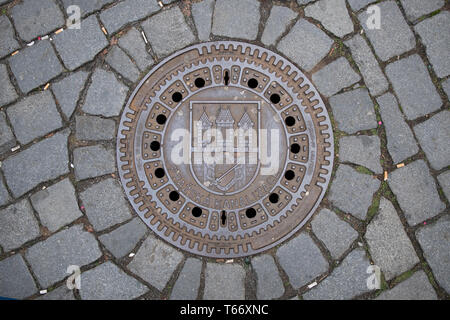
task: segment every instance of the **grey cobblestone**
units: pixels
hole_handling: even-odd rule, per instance
[[[360,173],[349,166],[345,165],[340,165],[337,170],[336,175],[330,190],[329,199],[335,206],[344,211],[353,215],[359,219],[365,220],[368,208],[371,205],[373,196],[380,186],[380,181],[369,175]]]
[[[298,5],[302,6],[303,5],[307,4],[315,0],[297,0]]]
[[[260,10],[259,12],[260,5],[258,1],[252,0],[216,0],[212,28],[212,33],[216,35],[230,37],[252,40],[256,39],[258,33],[258,29],[260,17]]]
[[[195,300],[197,297],[200,284],[200,279],[202,267],[202,261],[198,259],[188,258],[185,263],[181,272],[177,280],[171,293],[170,300]]]
[[[256,273],[257,279],[257,299],[262,300],[276,299],[280,297],[284,294],[284,289],[283,282],[279,275],[279,273],[272,256],[266,254],[256,257],[251,260],[252,265]]]
[[[100,9],[104,6],[108,4],[112,3],[117,0],[94,0],[96,1],[88,0],[62,0],[65,9],[66,11],[68,7],[72,5],[76,5],[80,7],[82,17],[83,16],[90,13],[91,13]]]
[[[205,0],[198,3],[192,3],[192,14],[194,21],[198,34],[198,36],[201,41],[205,41],[209,40],[212,24],[212,17],[214,9],[215,1],[213,0]]]
[[[349,40],[345,41],[345,45],[346,45],[350,48],[352,56],[354,60],[358,66],[364,79],[364,81],[372,95],[376,96],[388,90],[389,85],[386,78],[382,72],[380,67],[376,59],[365,40],[359,34]]]
[[[268,46],[274,45],[276,41],[285,31],[288,25],[297,17],[297,13],[286,7],[274,5],[271,10],[270,15],[265,25],[265,28],[261,38],[261,42]]]
[[[138,69],[131,60],[120,47],[114,46],[110,51],[106,57],[105,61],[125,78],[135,83],[139,78],[140,73]]]
[[[105,119],[95,116],[76,116],[76,138],[79,140],[92,141],[107,140],[113,140],[116,132],[115,122],[109,119]]]
[[[22,144],[26,144],[53,131],[62,127],[62,120],[57,110],[55,102],[50,91],[44,91],[44,92],[29,96],[8,108],[7,113],[18,141]]]
[[[450,201],[450,170],[439,175],[437,178],[440,185],[441,186],[444,193],[447,198],[448,201]]]
[[[86,213],[95,230],[100,231],[125,221],[131,218],[131,214],[129,210],[120,185],[113,179],[109,178],[90,187],[80,194],[80,199],[85,207]]]
[[[366,89],[362,88],[350,91],[331,97],[329,101],[337,124],[338,129],[347,133],[352,134],[362,130],[367,130],[376,128],[377,126],[375,111],[373,103]]]
[[[419,148],[414,138],[412,131],[405,121],[405,120],[401,112],[396,99],[391,93],[386,93],[386,94],[378,98],[377,101],[379,105],[381,115],[385,129],[387,138],[387,147],[389,152],[395,164],[403,160],[419,152]]]
[[[326,57],[332,46],[333,40],[327,36],[324,32],[304,19],[300,19],[294,26],[286,36],[282,38],[277,47],[278,50],[289,58],[294,62],[298,64],[299,67],[307,71],[309,71],[315,67],[322,59]],[[298,46],[299,43],[307,43],[309,46]]]
[[[83,266],[95,261],[100,258],[102,254],[99,248],[98,244],[93,235],[83,230],[83,225],[77,225],[60,232],[43,241],[36,244],[27,250],[26,254],[26,258],[30,265],[38,281],[42,287],[46,288],[54,283],[62,280],[69,275],[66,272],[68,267],[71,265]]]
[[[411,277],[397,285],[393,288],[389,290],[385,291],[377,297],[377,300],[437,300],[437,295],[433,288],[429,282],[427,277],[424,271],[420,270],[413,274]]]
[[[447,96],[450,100],[450,78],[448,79],[447,80],[442,82],[442,85],[443,89],[447,95]]]
[[[305,233],[301,233],[301,234],[280,247],[276,253],[276,255],[281,266],[287,274],[291,285],[296,289],[307,284],[314,279],[328,270],[328,264],[322,254],[309,235]]]
[[[136,28],[133,28],[120,38],[118,43],[121,48],[130,55],[137,65],[140,70],[143,71],[147,69],[151,65],[155,62],[148,52],[145,43],[141,34]]]
[[[361,135],[359,136],[350,136],[342,137],[339,141],[339,148],[340,146],[339,157],[341,162],[349,162],[363,166],[369,169],[373,172],[379,174],[383,172],[380,162],[381,153],[380,140],[378,136],[371,136]]]
[[[328,30],[338,37],[343,37],[348,34],[354,32],[354,26],[347,9],[345,0],[320,0],[310,5],[305,8],[305,15],[313,18],[321,22],[324,28]]]
[[[348,87],[357,82],[361,80],[360,76],[352,69],[349,63],[346,58],[342,57],[338,59],[327,65],[317,72],[312,75],[312,79],[316,86],[319,91],[325,96],[329,97],[335,94],[344,88]]]
[[[348,0],[348,2],[350,6],[353,10],[354,11],[358,11],[363,8],[367,6],[367,5],[375,2],[378,0]]]
[[[30,199],[33,206],[39,215],[39,218],[43,225],[53,232],[70,223],[83,215],[79,209],[75,194],[75,190],[69,179],[66,179],[34,194]]]
[[[6,15],[2,15],[0,18],[0,30],[3,30],[0,34],[0,58],[1,58],[17,50],[20,46],[14,36],[14,30],[12,25],[10,21]]]
[[[429,0],[425,1],[421,0],[401,0],[402,7],[404,8],[406,16],[410,21],[414,21],[422,16],[433,12],[441,8],[445,4],[445,0]]]
[[[6,121],[6,116],[4,112],[0,110],[0,154],[6,153],[8,151],[13,147],[15,146],[15,139],[10,127],[9,126]]]
[[[100,145],[95,146],[83,147],[75,149],[73,153],[74,157],[75,177],[77,181],[104,175],[114,173],[116,169],[115,166],[114,151],[106,148]]]
[[[143,243],[136,255],[128,266],[128,269],[153,286],[157,289],[161,291],[166,287],[167,283],[174,272],[183,259],[183,255],[178,251],[159,239],[157,239],[153,236],[149,236]]]
[[[82,273],[83,284],[80,290],[80,295],[83,300],[127,300],[136,298],[142,295],[148,291],[148,288],[110,262],[106,262],[86,272]]]
[[[431,218],[441,212],[445,208],[445,204],[440,200],[435,183],[429,172],[428,168],[423,160],[417,160],[391,173],[388,182],[394,194],[396,195],[398,203],[405,214],[406,219],[410,225],[415,225],[423,221]]]
[[[158,5],[157,1],[151,0],[127,0],[117,4],[117,5],[104,11],[100,14],[100,18],[109,33],[114,33],[127,24],[144,18],[154,13],[160,9]]]
[[[24,49],[9,59],[11,69],[17,81],[19,87],[22,92],[27,93],[36,88],[47,83],[50,80],[62,73],[63,68],[58,59],[52,46],[48,40],[43,40],[30,47]]]
[[[54,44],[66,67],[70,70],[74,70],[76,69],[85,63],[90,61],[108,45],[108,41],[103,33],[95,16],[91,16],[86,19],[81,21],[81,25],[80,29],[67,29],[63,32],[55,36],[53,40]]]
[[[13,86],[10,81],[6,66],[2,64],[0,64],[0,107],[4,105],[8,104],[12,102],[18,98],[18,96]]]
[[[41,183],[56,178],[69,172],[68,166],[69,162],[68,157],[67,140],[69,133],[67,130],[58,133],[51,137],[33,145],[29,148],[10,157],[3,162],[2,168],[8,185],[14,197],[19,197],[32,189]]]
[[[423,250],[425,259],[431,268],[436,279],[440,286],[441,286],[448,292],[450,292],[450,271],[448,261],[450,261],[450,252],[448,249],[450,234],[450,217],[447,215],[441,218],[432,225],[426,226],[420,229],[416,232],[416,236],[419,243]]]
[[[181,11],[177,6],[170,9],[159,13],[158,13],[142,23],[142,26],[147,37],[153,49],[158,57],[162,57],[170,54],[194,42],[195,38],[190,28],[187,24]],[[172,36],[167,37],[167,33]]]
[[[94,115],[102,115],[106,117],[118,116],[125,102],[128,88],[117,80],[113,73],[101,69],[97,69],[92,76],[92,82],[88,90],[85,102],[82,108],[84,112]]]
[[[442,102],[433,84],[426,68],[423,62],[419,56],[416,54],[411,56],[389,64],[386,68],[386,73],[393,86],[394,90],[398,97],[402,108],[408,120],[412,120],[437,110],[442,106]]]
[[[358,233],[349,224],[338,218],[336,214],[324,207],[314,218],[311,223],[312,229],[314,233],[325,245],[330,252],[332,257],[335,259],[339,259],[358,237]]]
[[[442,111],[426,121],[414,127],[414,131],[428,159],[433,169],[438,170],[450,165],[450,111]]]
[[[52,90],[63,113],[68,120],[71,117],[75,109],[80,96],[80,94],[88,77],[88,73],[83,71],[79,71],[53,84]]]
[[[37,289],[32,277],[22,257],[18,254],[15,255],[0,261],[0,296],[5,297],[19,299],[23,299],[32,295],[37,291]]]
[[[40,234],[39,226],[37,221],[33,214],[31,206],[26,198],[25,199],[15,204],[11,205],[0,211],[0,245],[7,251],[9,251],[18,248],[25,243],[38,237]]]
[[[368,226],[365,236],[369,246],[369,250],[374,261],[381,269],[387,281],[388,281],[414,267],[419,261],[411,242],[403,228],[403,226],[392,203],[381,197],[380,204],[378,213]]]
[[[14,24],[19,35],[24,41],[30,41],[38,36],[45,35],[54,30],[64,25],[65,21],[62,13],[54,0],[41,0],[37,1],[33,0],[23,0],[22,2],[12,7],[11,12],[11,16],[14,22]]]
[[[107,234],[100,236],[99,239],[103,244],[116,258],[120,258],[131,252],[135,247],[142,237],[143,238],[147,230],[147,228],[139,218],[135,218],[135,219]]]
[[[8,203],[11,199],[11,198],[3,182],[3,177],[0,173],[0,206],[2,206]]]
[[[306,300],[342,300],[349,299],[369,291],[366,282],[368,276],[366,272],[368,267],[370,266],[370,262],[366,256],[364,250],[355,248],[329,276],[310,291],[306,292],[302,297]]]
[[[204,300],[245,300],[245,288],[244,284],[245,276],[245,271],[242,266],[235,264],[227,264],[207,263],[206,270],[206,274],[204,294]]]
[[[55,289],[44,295],[37,298],[36,300],[41,300],[58,301],[75,300],[75,298],[73,292],[66,287],[66,284],[63,284],[63,285]]]
[[[397,4],[393,1],[385,1],[376,5],[380,8],[380,12],[382,19],[382,25],[380,29],[369,29],[367,22],[369,15],[366,11],[358,15],[359,20],[366,34],[373,46],[376,54],[384,61],[413,49],[416,45],[416,41],[413,33],[404,18]]]

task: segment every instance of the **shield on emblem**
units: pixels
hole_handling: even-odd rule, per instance
[[[190,105],[191,164],[191,171],[198,183],[210,192],[221,194],[230,194],[239,192],[246,188],[256,177],[260,166],[259,155],[260,133],[260,106],[259,102],[248,101],[242,102],[235,101],[231,102],[227,101],[213,102],[205,101],[193,102]]]

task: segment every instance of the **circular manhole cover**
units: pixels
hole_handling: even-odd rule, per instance
[[[236,42],[212,42],[189,47],[167,58],[152,70],[136,89],[123,113],[118,135],[117,158],[122,184],[133,207],[146,224],[158,235],[175,246],[199,255],[222,258],[241,257],[264,251],[280,243],[298,230],[309,218],[322,200],[330,179],[334,155],[333,132],[327,111],[318,93],[301,71],[286,59],[266,49],[251,44]]]

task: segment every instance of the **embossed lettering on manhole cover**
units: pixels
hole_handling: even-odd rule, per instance
[[[190,47],[167,58],[150,72],[135,91],[123,113],[118,135],[117,158],[122,184],[133,207],[146,224],[158,235],[175,246],[198,255],[223,258],[247,256],[269,249],[295,233],[309,218],[322,200],[330,179],[334,154],[333,135],[328,113],[318,93],[301,71],[284,58],[264,48],[240,42],[213,42]]]

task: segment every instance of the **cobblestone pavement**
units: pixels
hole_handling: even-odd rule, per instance
[[[128,0],[0,0],[0,296],[33,299],[418,299],[448,299],[450,291],[450,224],[449,211],[450,189],[450,2],[446,0],[293,0],[289,1],[225,0],[184,1]],[[232,39],[259,44],[283,55],[298,65],[314,83],[322,95],[332,117],[335,135],[336,158],[333,178],[326,197],[309,223],[286,243],[257,256],[229,261],[201,258],[182,252],[157,238],[132,211],[119,182],[115,156],[116,131],[125,102],[141,78],[166,56],[195,42]],[[81,290],[69,291],[66,286],[67,267],[71,265],[81,266]],[[81,29],[62,30],[69,15],[66,10],[73,3],[81,8]],[[366,7],[375,2],[381,11],[381,30],[368,28]],[[370,264],[381,268],[381,289],[369,289],[366,283]]]

